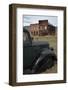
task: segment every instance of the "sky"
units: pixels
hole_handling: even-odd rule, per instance
[[[39,20],[48,20],[49,23],[55,26],[59,25],[57,23],[57,16],[50,16],[38,15],[24,15],[23,18],[24,26],[30,26],[28,25],[38,23]]]

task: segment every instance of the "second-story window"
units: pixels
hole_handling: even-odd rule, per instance
[[[47,30],[47,26],[45,26],[45,30]]]

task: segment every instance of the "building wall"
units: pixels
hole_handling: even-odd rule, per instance
[[[51,25],[48,25],[48,34],[51,35],[55,35],[56,33],[56,27]]]
[[[29,28],[31,34],[34,35],[39,35],[39,24],[31,24]]]
[[[48,20],[39,20],[39,23],[35,24],[30,24],[29,29],[29,30],[31,34],[31,35],[35,36],[40,35],[38,36],[51,35],[55,35],[55,27],[51,25],[48,24]]]
[[[48,20],[40,20],[39,23],[39,35],[47,35],[48,31]]]

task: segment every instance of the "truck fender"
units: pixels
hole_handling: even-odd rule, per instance
[[[37,59],[35,64],[37,64],[45,58],[45,57],[50,55],[53,56],[54,60],[57,60],[56,54],[54,53],[55,52],[49,49],[44,49],[44,51],[42,51],[39,58]]]
[[[53,50],[52,52],[50,49],[44,49],[44,51],[42,51],[40,55],[34,64],[32,69],[33,71],[31,72],[35,72],[34,71],[38,65],[40,61],[41,62],[46,56],[50,55],[55,59],[53,60],[57,60],[56,55]]]
[[[43,58],[49,55],[53,57],[54,60],[57,60],[57,57],[54,51],[55,50],[48,49],[44,49],[41,53],[41,54],[43,57]]]

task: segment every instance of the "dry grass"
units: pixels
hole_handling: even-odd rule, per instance
[[[47,36],[36,36],[32,37],[35,39],[33,40],[40,41],[47,41],[50,45],[50,47],[53,47],[55,51],[56,55],[57,53],[57,37],[55,36],[49,35]]]

